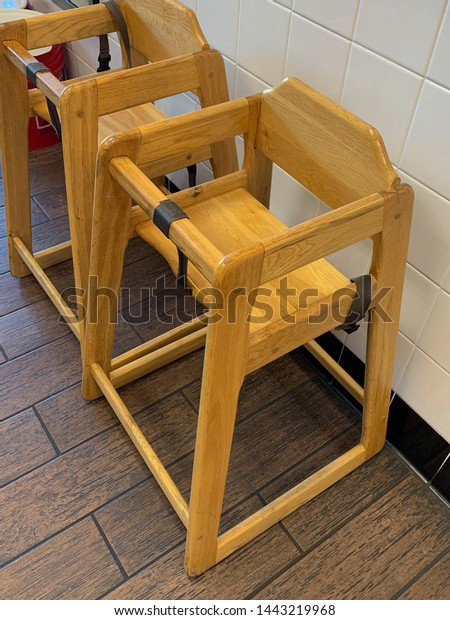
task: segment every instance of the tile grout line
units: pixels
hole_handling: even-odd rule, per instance
[[[24,473],[4,485],[0,488],[5,488],[9,485],[32,473],[54,461],[67,455],[84,445],[104,434],[116,428],[122,428],[119,420],[115,416],[111,425],[101,430],[93,435],[63,451],[58,446],[48,430],[43,420],[37,410],[38,402],[9,417],[1,421],[1,423],[8,421],[32,409],[35,414],[41,423],[46,434],[57,453],[56,456]],[[138,410],[133,415],[134,417],[144,412],[154,406],[157,406],[164,400],[179,394],[183,399],[182,387],[173,392]],[[167,468],[175,465],[181,460],[191,454],[192,449],[179,457],[177,457],[167,465]],[[51,395],[42,402],[44,402],[55,395]]]
[[[48,464],[57,458],[57,455],[50,457],[47,461],[43,462],[27,471],[14,478],[11,479],[4,483],[0,484],[0,491],[7,488],[9,484],[13,484],[15,482],[19,480],[23,477],[34,472],[40,468],[40,467]]]
[[[251,594],[249,598],[252,598],[262,590],[281,576],[288,570],[301,561],[322,545],[333,536],[341,529],[363,513],[375,503],[381,499],[390,492],[397,486],[402,483],[410,472],[405,471],[405,476],[397,480],[382,492],[375,496],[373,500],[350,515],[348,519],[343,520],[342,522],[314,544],[304,550],[304,556],[297,558],[272,578],[264,582],[262,586],[255,589]]]
[[[351,39],[347,39],[350,43],[347,58],[344,75],[343,76],[339,94],[338,103],[342,105],[342,101],[347,81],[348,74],[353,43],[359,17],[361,5],[361,0],[358,0],[358,6],[355,12],[354,21],[352,27]]]
[[[123,584],[129,582],[141,573],[146,570],[159,561],[184,544],[184,539],[169,548],[154,558],[152,561],[136,570],[136,571],[130,574],[126,581],[119,585],[115,586],[102,594],[101,599],[102,600],[107,596],[112,593],[116,590],[120,588]]]
[[[127,581],[129,577],[118,556],[97,519],[96,515],[93,512],[90,517],[93,522],[111,555],[113,559],[117,565],[122,575],[123,581],[115,587],[118,587]]]
[[[34,412],[35,415],[42,427],[56,453],[56,456],[60,456],[61,452],[50,432],[47,426],[43,420],[37,409],[35,405],[34,404],[31,408]]]
[[[276,523],[275,525],[279,526],[279,527],[301,555],[304,556],[305,552],[304,550],[296,540],[290,532],[283,522],[284,519]],[[268,504],[259,492],[257,492],[256,495],[261,502],[263,506],[267,506]],[[266,533],[268,530],[266,530],[262,533]]]
[[[257,586],[250,591],[244,598],[244,600],[253,600],[256,595],[269,585],[274,582],[285,573],[302,560],[304,556],[299,557],[294,557],[288,562],[280,569],[274,572],[274,574],[264,580]]]
[[[443,22],[446,10],[446,3],[441,14],[439,26],[436,30],[432,43],[428,58],[425,64],[423,74],[419,74],[422,78],[422,82],[420,86],[416,102],[415,103],[413,111],[410,118],[408,132],[407,130],[401,149],[398,164],[399,168],[401,166],[401,162],[403,158],[407,143],[413,127],[414,121],[419,105],[422,94],[427,80],[431,82],[433,80],[428,80],[427,75],[429,70],[436,46],[436,44],[443,26]]]
[[[282,79],[289,76],[286,75],[287,70],[287,63],[288,59],[289,45],[291,38],[292,31],[293,15],[294,14],[291,7],[289,18],[288,27],[288,32],[285,45],[284,54],[283,72]],[[283,7],[286,8],[288,7]]]
[[[404,474],[395,480],[383,490],[373,496],[373,499],[363,506],[359,508],[346,518],[342,520],[339,525],[333,528],[313,544],[305,549],[305,555],[307,555],[323,544],[343,528],[366,511],[374,504],[380,500],[398,486],[403,483],[408,476],[412,474],[412,472],[405,470]]]
[[[68,331],[62,335],[58,336],[53,339],[41,344],[31,348],[17,356],[8,358],[8,363],[16,362],[20,360],[24,357],[32,353],[34,353],[47,346],[52,345],[68,337],[68,336],[72,336],[75,338],[67,324]]]
[[[74,383],[55,392],[46,396],[42,399],[32,404],[27,406],[20,410],[8,416],[0,421],[1,424],[6,421],[11,420],[15,417],[25,412],[31,408],[36,406],[36,407],[49,400],[55,396],[57,396],[68,390],[73,388],[78,385],[81,385],[79,380]]]
[[[54,220],[48,214],[35,199],[34,196],[31,196],[31,201],[38,210],[46,219],[42,224],[46,223]],[[32,226],[32,229],[40,225],[39,223],[38,225],[34,226]],[[54,218],[57,219],[59,218]]]
[[[238,0],[238,16],[237,25],[236,42],[235,55],[236,59],[235,62],[235,67],[233,81],[233,89],[232,98],[234,99],[236,98],[237,76],[237,71],[239,55],[240,47],[240,39],[241,21],[241,17],[242,5],[241,0]]]
[[[118,498],[116,496],[115,498],[113,498],[109,501],[113,501]],[[124,492],[125,493],[127,492],[131,489],[129,489]],[[141,482],[136,484],[139,484],[143,482],[144,481],[139,481]],[[97,510],[99,510],[100,507],[96,509]],[[233,507],[230,508],[230,509],[231,510]],[[183,458],[185,457],[180,457]],[[345,432],[344,430],[343,432]],[[73,525],[72,523],[71,525]]]
[[[433,47],[429,61],[423,74],[415,70],[410,68],[398,61],[394,60],[383,54],[355,40],[354,37],[356,32],[357,22],[356,18],[353,26],[351,38],[338,32],[327,26],[318,22],[311,18],[296,12],[291,8],[292,13],[297,16],[334,35],[345,40],[351,44],[371,53],[413,74],[418,77],[425,79],[431,83],[436,85],[450,92],[450,88],[426,76],[426,73],[429,67],[429,63],[437,40],[437,34],[433,42]],[[360,12],[361,4],[361,0],[359,0],[358,13],[358,18]],[[437,31],[439,32],[442,26],[443,18]]]
[[[130,580],[149,568],[160,560],[168,555],[176,549],[184,545],[186,541],[184,536],[183,540],[173,545],[159,555],[157,556],[148,563],[144,565],[139,568],[134,572],[130,574],[128,581]],[[257,497],[261,502],[261,499],[256,491],[251,494],[246,496],[230,507],[225,510],[222,517],[234,511],[247,502],[252,498]],[[103,597],[112,592],[120,586],[116,586],[108,592],[103,595]]]
[[[449,452],[435,473],[431,478],[427,484],[428,487],[431,487],[435,479],[440,473],[446,465],[450,458],[450,450]]]
[[[397,591],[391,598],[391,600],[396,600],[413,585],[423,576],[437,564],[440,560],[444,558],[447,553],[450,552],[450,546],[447,546],[444,550],[439,553],[431,562],[422,569],[406,584]]]
[[[22,558],[26,556],[38,548],[51,541],[57,537],[83,521],[87,520],[93,516],[98,511],[106,507],[115,500],[120,498],[128,492],[133,490],[138,486],[150,478],[150,474],[148,477],[141,480],[130,487],[113,498],[110,498],[108,501],[83,515],[50,535],[46,538],[36,543],[17,555],[0,564],[0,571]]]
[[[0,353],[5,357],[5,361],[0,365],[2,365],[9,361],[10,361],[9,357],[8,357],[4,348],[0,343]]]
[[[274,477],[269,481],[265,483],[256,490],[256,493],[262,494],[265,489],[275,483],[287,474],[288,474],[324,449],[325,449],[335,441],[338,440],[346,434],[352,429],[356,426],[356,422],[344,430],[334,437],[326,441],[312,452],[302,458],[294,464],[290,466],[282,472]]]
[[[433,362],[447,374],[450,374],[446,369],[437,362],[420,347],[419,343],[426,328],[429,320],[433,311],[437,304],[439,296],[440,291],[438,290],[435,298],[431,304],[427,313],[426,313],[424,321],[418,333],[417,338],[417,342],[415,342],[415,348],[412,353],[408,362],[403,371],[401,378],[398,383],[394,396],[398,394],[402,383],[412,362],[412,359],[416,349],[418,350],[429,359]],[[413,268],[412,266],[409,267]]]

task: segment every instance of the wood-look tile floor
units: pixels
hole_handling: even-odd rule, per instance
[[[80,357],[77,343],[31,275],[19,281],[8,273],[4,208],[0,206],[0,331],[1,337],[0,360],[0,496],[0,596],[4,599],[25,598],[214,599],[253,598],[296,599],[363,598],[442,599],[450,596],[450,519],[447,507],[386,447],[381,454],[197,580],[187,578],[183,568],[184,530],[105,401],[84,402],[80,393]],[[281,359],[247,378],[242,392],[225,501],[223,529],[245,517],[354,444],[359,437],[359,417],[318,376],[299,351]],[[120,390],[123,396],[182,491],[188,498],[203,357],[200,351]],[[116,352],[124,351],[169,326],[139,318],[139,308],[153,308],[138,286],[150,287],[168,268],[150,248],[133,239],[127,257],[124,282],[132,291],[122,302],[123,318],[119,324]],[[31,155],[35,248],[66,240],[68,231],[60,148]],[[48,270],[61,291],[71,286],[69,262]]]

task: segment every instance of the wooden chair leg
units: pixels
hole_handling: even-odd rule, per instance
[[[89,82],[84,84],[74,84],[62,95],[60,105],[63,133],[63,148],[70,231],[71,236],[75,286],[77,290],[77,303],[78,321],[80,328],[80,345],[84,347],[84,324],[86,311],[92,220],[92,213],[94,198],[95,173],[98,144],[98,102],[97,89],[94,83]]]
[[[229,97],[227,82],[224,63],[222,55],[218,52],[214,50],[209,51],[195,56],[201,87],[198,94],[202,108],[207,107],[228,101]],[[212,157],[211,161],[215,179],[237,171],[239,167],[238,164],[236,147],[234,138],[231,138],[211,145]]]
[[[387,426],[399,320],[413,203],[413,192],[409,186],[402,186],[385,194],[385,208],[383,229],[374,240],[374,253],[371,272],[376,278],[379,286],[391,288],[387,301],[383,301],[383,310],[381,314],[375,308],[371,310],[368,331],[364,394],[362,443],[366,450],[366,459],[370,458],[382,449],[385,442]]]
[[[186,553],[186,569],[190,576],[198,576],[217,562],[217,541],[231,449],[239,394],[245,376],[249,336],[249,324],[246,320],[250,310],[247,294],[258,285],[261,271],[263,251],[246,258],[245,264],[240,259],[216,269],[216,285],[224,293],[225,309],[215,311],[220,319],[208,327],[194,463],[190,504],[190,511]],[[235,312],[235,323],[231,322],[231,314]],[[225,277],[221,283],[221,271]]]
[[[13,238],[19,237],[28,250],[32,250],[29,168],[28,137],[28,126],[29,122],[28,105],[28,93],[26,79],[6,57],[0,52],[1,114],[0,123],[2,136],[1,141],[2,161],[10,269],[13,276],[20,277],[28,275],[30,271],[15,248]],[[22,41],[26,34],[17,28],[17,32],[2,35],[4,40],[7,36]]]
[[[102,393],[91,373],[91,364],[98,363],[108,377],[109,377],[118,309],[118,303],[122,278],[125,252],[128,244],[131,221],[131,198],[109,174],[109,161],[103,161],[100,157],[95,195],[88,298],[85,331],[83,380],[83,398],[92,399],[99,397]]]
[[[265,155],[260,150],[255,147],[261,103],[260,97],[255,96],[248,98],[248,103],[251,111],[250,118],[249,129],[247,133],[244,137],[245,141],[245,147],[243,167],[247,174],[248,179],[247,186],[247,190],[251,194],[268,209],[270,208],[270,201],[272,180],[273,162]]]

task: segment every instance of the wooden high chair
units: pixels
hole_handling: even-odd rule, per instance
[[[290,79],[260,95],[227,103],[110,137],[100,148],[97,169],[85,353],[84,396],[89,399],[104,394],[187,529],[186,567],[189,575],[199,575],[375,455],[384,445],[413,199],[411,187],[401,184],[390,163],[378,131],[298,80]],[[239,394],[245,375],[300,346],[305,345],[363,405],[362,436],[359,444],[223,535],[218,532]],[[176,272],[180,256],[188,259],[187,277],[194,294],[209,306],[208,317],[200,317],[142,346],[143,358],[110,364],[124,254],[132,219],[131,196],[150,218],[136,226],[137,233],[163,254]],[[115,388],[196,349],[206,345],[191,494],[189,506],[119,396]],[[242,170],[166,198],[140,170],[162,157],[172,158],[239,134],[245,135],[245,158]],[[272,161],[334,209],[330,212],[288,229],[268,209]],[[341,325],[350,331],[369,305],[370,310],[364,390],[320,348],[313,338]],[[373,239],[373,257],[370,275],[372,297],[322,257],[366,238]]]
[[[99,145],[110,133],[165,119],[165,115],[150,102],[187,91],[198,94],[201,106],[205,107],[228,100],[228,91],[222,56],[208,45],[193,12],[175,0],[120,0],[112,12],[103,4],[59,12],[0,25],[0,83],[1,87],[0,126],[10,265],[12,275],[22,277],[32,272],[79,339],[83,340],[96,158]],[[32,249],[32,239],[28,161],[28,121],[33,115],[61,124],[71,241],[34,253]],[[125,65],[130,57],[134,68],[111,71],[62,82],[44,70],[26,50],[115,32],[119,25]],[[73,261],[75,284],[78,294],[78,319],[64,301],[44,270],[71,257]],[[211,159],[215,177],[225,175],[238,169],[234,141],[228,140],[210,145],[205,143],[195,154],[196,161]],[[193,154],[189,152],[169,159],[156,158],[146,171],[152,178],[190,165]],[[26,75],[36,84],[36,89],[27,91]],[[124,17],[126,28],[117,16],[117,11]]]

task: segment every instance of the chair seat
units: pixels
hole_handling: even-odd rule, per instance
[[[243,188],[239,188],[183,208],[201,233],[205,235],[221,253],[225,255],[258,241],[272,236],[287,229],[286,225],[282,222]],[[337,290],[348,287],[353,290],[355,285],[325,259],[321,259],[291,272],[287,276],[287,288],[295,290],[295,294],[284,296],[285,303],[280,303],[276,290],[280,288],[280,278],[270,281],[259,288],[258,301],[272,307],[273,313],[271,320],[275,321],[287,314],[301,313],[306,315],[305,310],[312,304],[323,302],[329,303],[330,298]],[[176,274],[178,267],[178,255],[176,246],[149,219],[136,225],[136,233],[163,255]],[[208,287],[212,284],[189,262],[188,271],[188,279],[195,296],[202,302],[201,290]],[[253,308],[251,327],[253,333],[265,325],[257,319],[267,313],[267,308]],[[308,289],[316,289],[317,293],[305,299],[301,294]]]
[[[107,137],[113,133],[130,129],[158,121],[166,119],[166,115],[152,103],[148,103],[100,117],[99,122],[98,140],[99,144]],[[34,112],[39,116],[51,123],[46,102],[45,100],[33,106]]]

